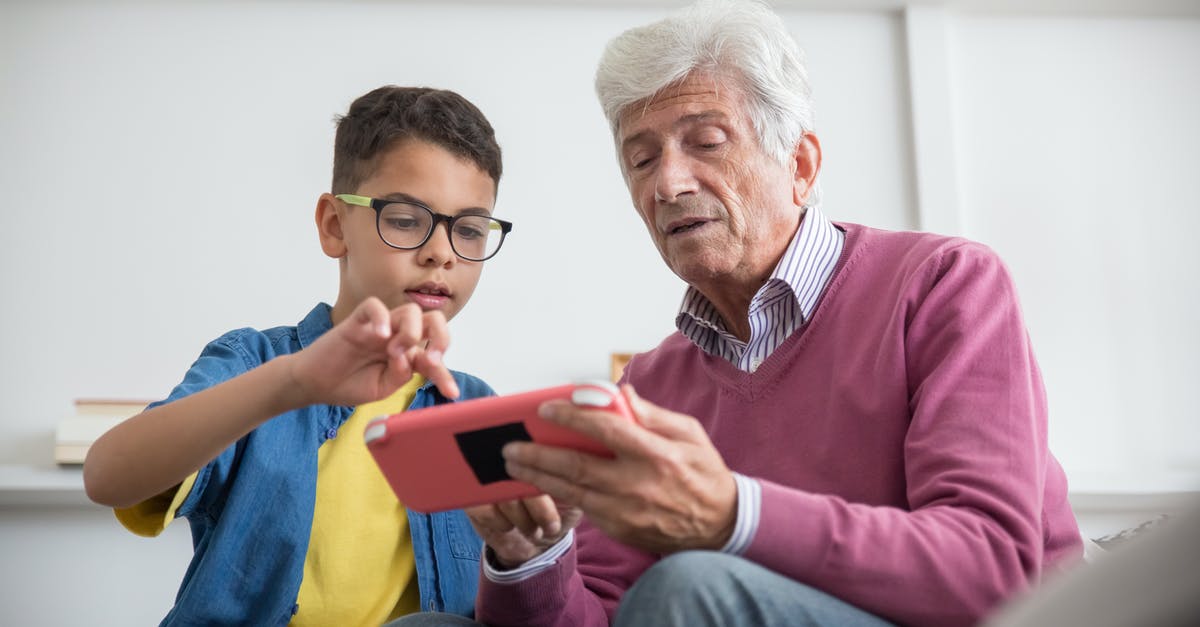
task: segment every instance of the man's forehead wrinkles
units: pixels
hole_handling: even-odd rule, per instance
[[[685,100],[689,102],[720,102],[720,95],[716,90],[697,85],[686,89],[676,89],[665,92],[651,99],[645,106],[646,111],[657,111],[675,105],[681,100]]]
[[[662,129],[656,128],[654,124],[643,128],[639,123],[643,121],[649,112],[644,112],[638,115],[630,117],[624,126],[628,128],[629,133],[622,141],[622,146],[626,146],[632,143],[655,136],[668,135],[677,132],[682,132],[688,127],[698,124],[718,124],[722,125],[734,123],[738,116],[729,107],[720,103],[712,103],[712,106],[703,106],[711,103],[694,103],[697,107],[689,107],[678,116],[670,121],[669,126]]]

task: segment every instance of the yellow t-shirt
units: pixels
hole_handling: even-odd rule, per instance
[[[290,625],[376,625],[419,610],[419,592],[406,513],[364,445],[363,432],[367,423],[375,417],[406,410],[424,380],[418,375],[385,400],[358,406],[336,436],[319,447],[315,511],[298,599],[299,608]],[[156,536],[162,532],[190,491],[195,479],[194,473],[173,492],[169,491],[130,508],[116,510],[117,517],[126,528],[139,535]]]

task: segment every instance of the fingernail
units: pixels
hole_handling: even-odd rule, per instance
[[[437,350],[431,350],[426,352],[426,355],[430,362],[434,364],[441,364],[443,355],[441,351]]]

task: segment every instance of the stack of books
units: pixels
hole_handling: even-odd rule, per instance
[[[622,377],[624,368],[633,356],[633,353],[617,353],[615,352],[610,354],[610,379],[614,384]]]
[[[82,464],[92,443],[107,431],[127,418],[142,412],[151,401],[112,399],[77,399],[74,404],[76,413],[60,421],[55,431],[55,462],[61,465],[73,465]]]

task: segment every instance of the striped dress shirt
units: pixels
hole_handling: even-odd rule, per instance
[[[771,275],[752,300],[747,310],[752,334],[748,342],[743,342],[728,331],[711,301],[692,286],[686,291],[676,322],[678,330],[706,353],[726,360],[742,371],[754,372],[765,359],[811,316],[819,297],[832,274],[841,253],[845,235],[815,207],[809,207],[794,238]]]
[[[799,228],[771,276],[751,301],[749,312],[752,333],[749,343],[740,341],[726,330],[712,303],[698,291],[689,286],[676,322],[679,331],[707,353],[726,359],[741,370],[752,372],[793,332],[811,317],[817,301],[833,273],[844,244],[844,233],[833,225],[816,207],[809,207]],[[735,529],[721,551],[741,555],[754,539],[761,515],[761,485],[755,480],[735,472],[733,476],[737,487],[738,496]],[[515,569],[503,570],[491,563],[490,557],[484,556],[483,569],[486,578],[497,583],[515,583],[529,578],[553,566],[574,543],[573,529],[550,549]]]

